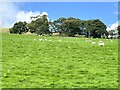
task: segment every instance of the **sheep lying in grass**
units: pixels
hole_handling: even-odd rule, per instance
[[[51,40],[43,39],[39,39],[39,41],[53,41]]]
[[[43,39],[39,39],[39,41],[43,41]]]
[[[91,44],[96,44],[96,42],[92,42]]]
[[[92,39],[93,39],[93,37],[89,38]]]
[[[47,41],[47,39],[43,39],[46,41]]]
[[[99,41],[98,45],[100,46],[104,46],[104,42],[103,41]]]
[[[86,40],[86,42],[92,42],[92,40]]]

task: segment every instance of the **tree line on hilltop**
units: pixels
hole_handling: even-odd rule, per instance
[[[32,21],[29,23],[18,21],[20,22],[16,22],[12,28],[9,29],[10,33],[19,34],[27,33],[28,32],[34,33],[38,35],[47,35],[45,34],[52,35],[54,33],[59,33],[59,35],[65,35],[73,37],[76,35],[83,35],[87,37],[87,38],[90,37],[97,38],[101,38],[101,36],[106,36],[107,38],[110,33],[105,29],[107,28],[105,24],[100,20],[99,19],[87,20],[79,20],[81,19],[71,17],[67,18],[62,17],[57,19],[57,20],[52,21],[52,22],[48,20],[48,19],[47,15],[39,16],[39,15],[35,17],[31,17]],[[118,26],[118,33],[120,36],[120,26]]]

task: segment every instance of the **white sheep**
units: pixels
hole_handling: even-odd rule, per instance
[[[39,39],[39,41],[43,41],[43,39]]]
[[[85,41],[88,42],[88,40]]]
[[[86,40],[86,42],[92,42],[92,40]]]
[[[46,41],[47,41],[47,39],[43,39]]]
[[[109,40],[111,37],[111,35],[108,35]]]
[[[96,44],[96,42],[92,42],[92,44]]]
[[[104,46],[104,42],[103,41],[99,41],[98,45],[100,46]]]

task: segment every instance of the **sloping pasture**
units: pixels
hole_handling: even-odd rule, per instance
[[[2,87],[5,88],[77,88],[113,88],[118,87],[118,43],[117,39],[110,40],[104,39],[97,39],[75,38],[71,38],[65,37],[67,38],[59,37],[46,37],[30,35],[21,35],[7,34],[3,34],[2,37]],[[106,45],[102,47],[98,45],[98,41],[103,41]],[[93,42],[97,42],[93,44],[90,43]]]

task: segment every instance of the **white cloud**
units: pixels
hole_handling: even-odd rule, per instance
[[[42,12],[42,16],[45,15],[49,16],[48,15],[48,13],[46,12]]]
[[[12,3],[4,3],[6,2],[2,3],[4,2],[0,3],[0,19],[1,23],[0,21],[0,26],[5,27],[7,27],[11,25],[11,22],[12,24],[15,20],[15,17],[17,13],[19,10],[20,9],[16,6],[15,2],[14,4]]]
[[[19,11],[16,16],[16,21],[15,22],[23,21],[21,22],[27,21],[25,22],[30,23],[32,21],[30,17],[34,16],[33,17],[40,15],[40,16],[45,15],[49,16],[48,15],[48,13],[47,12],[43,12],[41,13],[38,11],[34,12],[30,11]],[[48,16],[47,19],[49,20]]]
[[[20,21],[26,21],[28,23],[32,22],[31,21],[30,17],[33,16],[41,15],[39,11],[34,12],[30,11],[26,12],[28,11],[19,11],[16,16],[16,20],[17,22]]]
[[[33,12],[31,11],[26,11],[20,10],[20,9],[17,5],[17,3],[8,2],[10,3],[6,2],[2,2],[1,4],[0,2],[0,27],[9,27],[13,26],[14,23],[20,21],[26,21],[28,23],[32,20],[30,18],[31,16],[44,15],[48,15],[47,12],[43,12],[41,13],[38,11]]]
[[[28,23],[32,22],[31,21],[30,17],[32,16],[36,17],[35,16],[41,15],[39,16],[46,15],[48,16],[48,13],[47,12],[43,12],[41,13],[38,11],[34,12],[30,11],[26,12],[28,11],[19,11],[16,16],[16,21],[26,21]]]
[[[108,27],[107,26],[107,31],[116,30],[117,30],[118,25],[120,25],[120,21],[118,21],[114,23]]]

